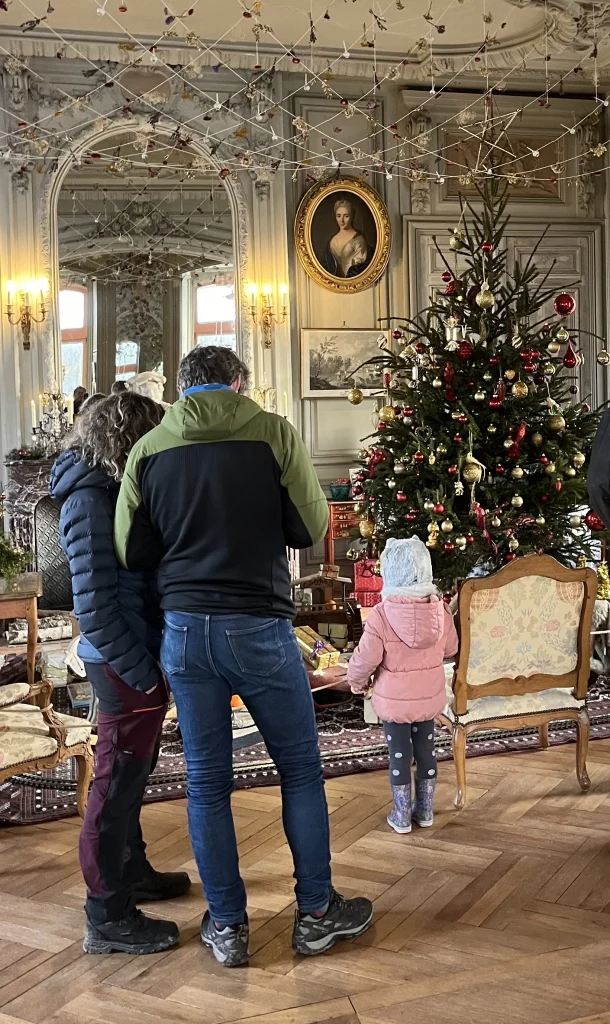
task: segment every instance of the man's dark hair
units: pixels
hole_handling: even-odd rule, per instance
[[[121,380],[117,380],[112,384],[111,389],[111,394],[119,394],[124,392],[128,390],[125,381]]]
[[[249,371],[246,366],[231,349],[219,346],[198,346],[186,355],[181,361],[178,372],[177,384],[180,394],[191,387],[208,384],[223,384],[229,386],[239,377],[241,377],[240,391],[246,391],[249,381]]]

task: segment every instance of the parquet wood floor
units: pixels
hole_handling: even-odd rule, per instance
[[[242,790],[233,797],[243,871],[249,889],[252,957],[249,967],[231,972],[219,966],[197,940],[204,904],[199,884],[186,899],[154,908],[154,912],[178,920],[183,934],[179,949],[156,957],[89,957],[81,954],[83,888],[77,863],[78,820],[0,830],[0,1024],[226,1024],[243,1020],[253,1024],[447,1024],[610,1024],[610,741],[597,741],[590,746],[591,792],[581,795],[574,776],[574,746],[469,760],[469,805],[459,814],[452,809],[453,764],[441,764],[434,828],[399,838],[385,825],[389,791],[385,772],[333,780],[327,786],[332,829],[335,885],[347,895],[366,894],[376,902],[376,924],[366,936],[315,959],[298,958],[289,947],[293,914],[291,866],[281,827],[279,792],[275,789]],[[143,819],[152,861],[158,868],[195,870],[187,834],[184,802],[147,806]]]

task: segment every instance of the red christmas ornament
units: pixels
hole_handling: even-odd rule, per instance
[[[359,482],[363,482],[365,480],[365,476],[364,473],[360,472],[357,473],[356,478]]]
[[[547,494],[543,494],[541,497],[541,501],[545,504],[548,503],[549,497]]]
[[[591,407],[588,402],[587,404],[586,402],[582,404],[582,408],[585,413],[590,413],[591,411]]]
[[[591,509],[586,515],[584,519],[585,524],[591,531],[596,532],[604,530],[605,525],[602,519]]]
[[[499,381],[496,387],[495,396],[499,398],[501,402],[505,400],[506,394],[506,386],[503,381]]]
[[[471,358],[473,352],[473,348],[469,341],[463,341],[459,344],[458,351],[458,355],[461,360],[465,362]]]
[[[507,562],[511,562],[516,559],[516,554],[513,552],[509,552],[505,554],[504,559]]]
[[[391,375],[388,371],[383,374],[383,383],[384,387],[389,387],[391,379]]]
[[[544,465],[548,464],[549,460],[547,456],[545,455],[541,455],[539,459],[539,462]]]
[[[450,604],[452,600],[452,595],[449,593],[445,593],[447,594],[444,594],[442,599],[444,603],[449,604]]]
[[[450,271],[444,271],[441,276],[442,282],[447,283],[453,280],[453,277]]]
[[[392,332],[392,335],[393,339],[398,340],[402,338],[402,332],[397,329]]]
[[[568,343],[567,349],[563,359],[563,364],[565,368],[573,369],[577,366],[578,362],[578,358],[572,346],[571,339]]]
[[[444,382],[447,384],[452,384],[455,374],[455,369],[452,363],[447,363],[444,368],[443,375]]]
[[[408,407],[404,407],[406,408],[403,408],[403,415],[409,417],[413,415],[413,409]]]
[[[426,345],[422,342],[418,342],[415,347],[416,352],[421,355],[421,354],[425,353],[426,349]]]
[[[532,362],[526,362],[523,367],[524,371],[527,373],[534,373],[536,369],[536,364]]]
[[[377,430],[381,431],[386,429],[386,425],[385,423],[380,421],[377,426]]]
[[[458,418],[458,422],[462,424],[466,424],[468,421],[468,416],[462,413]]]
[[[497,356],[492,356],[489,360],[490,367],[491,366],[497,366],[499,362],[499,357]]]
[[[444,513],[445,509],[444,505],[441,503],[437,503],[436,505],[435,503],[433,510],[435,514],[439,515]]]
[[[403,502],[407,500],[407,497],[404,491],[396,491],[396,501],[400,501],[401,506]]]
[[[418,513],[416,512],[409,512],[409,513],[405,515],[405,520],[409,521],[410,522],[414,522],[416,521],[418,517]]]
[[[444,550],[448,553],[452,553],[455,549],[455,545],[451,542],[446,542],[444,546]]]
[[[574,297],[568,293],[560,293],[555,299],[553,303],[553,307],[556,314],[562,317],[567,317],[573,313],[576,305]]]
[[[424,455],[421,451],[416,451],[413,456],[413,461],[418,464],[421,464],[424,460],[425,456]]]
[[[462,437],[460,434],[456,434],[453,439],[454,443],[458,444],[462,442]]]
[[[569,388],[570,394],[574,395],[578,394],[578,386],[574,385],[573,385]]]
[[[531,360],[533,361],[537,361],[540,357],[540,352],[535,350],[530,351]]]
[[[555,490],[559,493],[562,489],[563,485],[561,480],[557,480],[555,483]]]
[[[481,247],[481,251],[485,253],[488,253],[492,251],[492,243],[487,241],[486,241],[482,243]]]
[[[543,333],[547,334],[550,333],[551,329],[552,329],[550,324],[547,323],[543,325],[542,329]]]
[[[500,475],[504,474],[505,470],[503,466],[501,465],[497,465],[495,469],[495,471],[496,475]]]
[[[536,373],[533,379],[535,384],[539,386],[543,385],[545,381],[545,379],[544,374],[540,373]]]
[[[489,407],[493,409],[497,409],[497,408],[501,407],[502,403],[501,399],[497,396],[493,396],[489,401]]]
[[[529,350],[524,350],[519,353],[520,354],[520,358],[525,362],[527,362],[531,360],[532,354]]]
[[[356,483],[352,485],[352,491],[353,495],[357,496],[363,493],[363,488],[361,484]]]
[[[470,545],[474,544],[474,537],[472,534],[468,534],[466,537],[467,544]]]
[[[450,476],[455,476],[459,468],[455,465],[451,465],[453,466],[449,466],[447,471]]]

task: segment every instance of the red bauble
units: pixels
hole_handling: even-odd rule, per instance
[[[549,460],[547,456],[543,455],[539,457],[539,462],[544,465],[548,464]]]
[[[495,396],[489,400],[489,407],[493,409],[498,409],[502,405],[502,401],[499,397]]]
[[[453,277],[450,271],[444,271],[441,276],[441,280],[445,283],[447,283],[453,280]]]
[[[467,544],[470,545],[474,544],[474,537],[472,534],[468,534],[466,537]]]
[[[531,359],[532,353],[528,350],[522,350],[519,354],[521,359],[525,362],[530,361]]]
[[[492,356],[489,360],[489,364],[492,366],[497,366],[499,362],[499,360],[498,356]]]
[[[357,496],[363,493],[363,486],[357,483],[352,485],[352,492],[354,496]]]
[[[436,504],[435,504],[433,509],[434,513],[439,515],[444,513],[445,509],[444,505],[442,503],[438,503]]]
[[[396,340],[398,340],[402,338],[402,332],[397,329],[392,332],[392,337]]]
[[[468,418],[466,414],[461,414],[458,419],[458,422],[462,424],[466,424],[468,422]]]
[[[549,496],[547,494],[543,494],[541,497],[541,499],[542,503],[546,504],[549,500]]]
[[[386,429],[386,424],[383,422],[379,422],[377,426],[377,430],[381,431]]]
[[[363,472],[358,472],[356,476],[356,478],[359,482],[363,482],[365,480],[365,476]]]
[[[449,296],[453,296],[457,293],[457,288],[455,280],[451,279],[447,285],[445,289],[445,295]]]
[[[507,562],[511,562],[516,559],[516,554],[513,552],[509,552],[505,554],[504,559]]]
[[[526,362],[523,367],[524,371],[527,373],[534,373],[536,369],[536,364],[532,362]]]
[[[448,593],[447,593],[443,595],[443,602],[447,604],[450,604],[452,600],[452,594]]]
[[[469,341],[462,341],[459,345],[458,350],[458,354],[459,358],[463,361],[468,361],[471,357],[473,352],[473,348]]]
[[[425,456],[424,455],[421,451],[416,451],[413,456],[413,461],[418,464],[421,464],[424,460]]]
[[[567,368],[572,369],[576,367],[578,363],[578,358],[576,354],[573,349],[571,339],[568,343],[567,349],[563,359],[563,365]]]
[[[397,491],[396,494],[396,500],[400,503],[404,503],[407,499],[405,493],[401,491]]]
[[[545,379],[544,374],[540,373],[536,373],[533,379],[535,384],[539,386],[543,385],[545,383]]]
[[[452,553],[455,549],[455,545],[451,542],[446,542],[444,546],[444,550],[448,553]]]
[[[553,303],[553,307],[556,314],[562,317],[566,317],[574,312],[576,303],[574,297],[568,293],[560,293],[555,299]]]
[[[594,532],[604,530],[605,525],[602,519],[592,509],[585,515],[584,521],[587,527]]]
[[[552,329],[550,324],[546,323],[547,324],[544,324],[542,329],[543,333],[547,334],[550,333],[551,329]]]
[[[405,515],[405,520],[406,520],[410,522],[414,522],[416,521],[418,517],[418,513],[412,511]]]
[[[537,361],[540,357],[540,352],[535,350],[530,351],[531,360],[533,361]]]
[[[586,402],[582,404],[582,408],[585,413],[590,413],[591,411],[591,407],[588,402],[587,404]]]
[[[421,354],[425,353],[426,349],[426,345],[422,342],[420,342],[416,344],[415,349],[417,353],[421,355]]]
[[[572,385],[569,390],[572,395],[574,395],[578,394],[578,386],[574,385]]]
[[[503,466],[501,465],[497,465],[495,469],[495,471],[496,475],[500,475],[504,474],[505,470]]]
[[[453,465],[449,467],[447,471],[450,476],[454,476],[457,472],[459,468],[455,465]]]
[[[492,243],[487,241],[486,241],[482,243],[481,247],[481,251],[485,253],[488,253],[492,251]]]
[[[462,436],[458,434],[456,434],[453,439],[454,443],[458,444],[462,442]]]
[[[403,415],[409,417],[413,415],[413,409],[408,407],[404,407],[406,408],[403,408]]]
[[[562,489],[563,485],[561,480],[557,480],[555,483],[555,490],[559,493]]]
[[[383,374],[383,386],[385,387],[389,387],[391,379],[391,375],[388,371]]]

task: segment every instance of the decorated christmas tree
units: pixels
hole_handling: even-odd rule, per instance
[[[566,564],[575,564],[580,555],[592,556],[592,540],[602,537],[603,523],[587,506],[586,475],[589,449],[600,418],[577,395],[578,333],[569,320],[576,304],[570,292],[557,293],[546,284],[553,267],[540,275],[535,264],[536,248],[525,264],[508,267],[504,235],[508,221],[506,191],[493,181],[480,189],[480,205],[463,203],[461,221],[444,244],[435,243],[444,264],[444,291],[432,297],[429,308],[411,319],[396,321],[391,349],[386,343],[371,363],[377,366],[385,396],[375,437],[360,455],[361,469],[354,491],[361,514],[360,534],[366,543],[352,550],[351,557],[377,556],[388,536],[403,537],[418,534],[431,550],[436,580],[447,590],[476,567],[490,572],[524,553],[547,552]],[[357,387],[347,396],[355,405],[363,399]],[[610,355],[603,349],[597,357],[601,365],[610,362]]]

